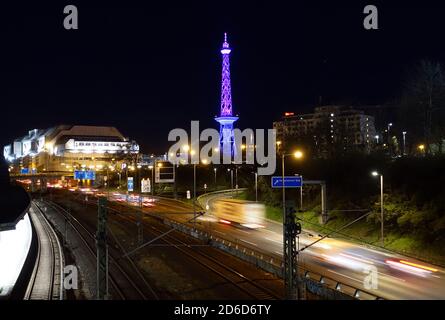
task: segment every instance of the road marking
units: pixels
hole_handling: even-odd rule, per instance
[[[379,275],[387,277],[392,278],[398,281],[406,282],[407,281],[401,278],[396,277],[389,274],[381,273],[383,272],[378,272]]]
[[[272,239],[266,237],[265,239],[276,243],[282,244],[282,241],[279,241]]]
[[[244,230],[239,230],[239,231],[250,235],[250,232],[248,232]]]
[[[213,230],[216,232],[223,235],[226,235],[226,233],[221,232],[217,230]]]
[[[349,276],[339,273],[330,269],[327,269],[327,271],[328,271],[341,276],[347,278],[352,279],[350,280],[356,281],[362,283],[362,281],[360,280],[358,280]]]
[[[239,239],[242,241],[252,245],[256,246],[258,245],[254,243],[243,239]]]
[[[273,251],[276,253],[280,255],[283,255],[283,252],[279,251]]]
[[[275,235],[277,234],[281,234],[276,232],[275,232],[268,229],[263,229],[260,231],[265,232],[267,232]]]

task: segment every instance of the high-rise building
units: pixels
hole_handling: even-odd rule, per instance
[[[376,132],[374,122],[374,117],[367,115],[362,111],[352,107],[336,106],[322,106],[315,108],[314,112],[309,114],[299,114],[292,112],[286,112],[281,120],[273,122],[273,127],[277,133],[278,148],[291,144],[303,144],[312,148],[314,154],[323,157],[331,155],[329,154],[347,152],[352,150],[357,151],[370,152],[375,143]]]
[[[238,117],[233,115],[232,103],[230,71],[230,57],[231,49],[227,40],[227,35],[225,32],[224,37],[224,41],[221,49],[222,59],[222,72],[221,95],[220,115],[214,119],[220,124],[220,145],[224,153],[234,153],[235,146],[233,126],[234,122],[238,120]]]

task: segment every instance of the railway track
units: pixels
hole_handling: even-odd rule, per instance
[[[185,236],[181,234],[176,235],[169,233],[160,238],[160,241],[176,249],[218,276],[249,296],[254,299],[261,300],[269,300],[282,299],[282,297],[268,288],[258,283],[258,281],[250,279],[238,271],[230,267],[204,251],[191,246],[183,240]],[[144,230],[150,232],[153,236],[153,238],[158,237],[165,233],[167,230],[162,230],[152,225],[143,224]],[[111,211],[115,212],[119,218],[135,223],[139,222],[134,215],[124,215],[118,210],[111,207],[106,207]]]
[[[123,254],[115,252],[112,246],[109,246],[109,279],[113,292],[111,297],[123,300],[148,300],[153,299],[158,300],[159,298],[155,290],[151,287],[143,276],[139,271],[134,264],[129,266],[124,264],[123,260],[114,258]],[[68,211],[56,203],[49,201],[40,201],[41,204],[51,208],[63,216],[78,236],[94,259],[96,259],[95,234],[86,227]],[[128,269],[134,269],[130,271],[136,271],[137,279],[132,278],[129,274]]]
[[[64,261],[63,250],[56,233],[46,218],[42,210],[37,205],[33,204],[30,214],[37,236],[37,255],[33,270],[24,297],[25,300],[63,300],[64,296],[63,283],[63,275]]]

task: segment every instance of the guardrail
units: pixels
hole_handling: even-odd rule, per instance
[[[283,279],[283,264],[282,259],[278,258],[272,256],[253,249],[239,243],[222,238],[205,231],[192,228],[182,223],[167,218],[163,218],[164,223],[175,229],[206,242],[211,245],[237,257],[279,277]],[[299,272],[300,278],[304,284],[306,290],[313,294],[329,300],[345,300],[352,299],[381,300],[383,298],[365,290],[360,289],[315,272],[310,270],[305,267],[299,266]]]

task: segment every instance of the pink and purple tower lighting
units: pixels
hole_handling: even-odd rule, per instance
[[[233,116],[232,103],[231,91],[230,68],[230,56],[231,50],[227,41],[227,32],[224,35],[224,42],[221,49],[222,59],[222,73],[221,96],[220,116],[214,119],[220,124],[220,143],[224,153],[228,153],[233,154],[235,150],[234,140],[233,123],[238,120],[239,117]]]

